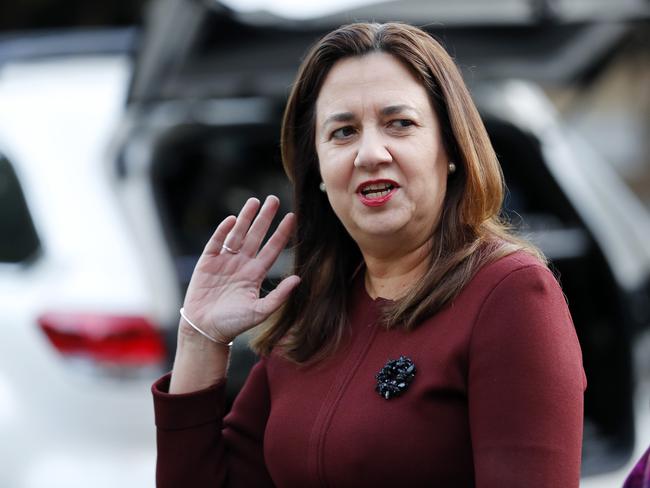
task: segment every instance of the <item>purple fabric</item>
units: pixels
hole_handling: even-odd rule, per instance
[[[623,488],[650,488],[650,466],[649,462],[650,447],[637,463],[624,483]]]

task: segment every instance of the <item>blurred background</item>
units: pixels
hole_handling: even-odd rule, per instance
[[[283,106],[298,65],[308,46],[327,31],[354,20],[403,21],[422,26],[439,39],[456,58],[481,112],[504,170],[508,188],[505,212],[518,229],[546,252],[564,288],[581,342],[589,385],[586,394],[582,487],[617,487],[650,442],[650,4],[647,0],[414,0],[392,1],[121,0],[91,2],[47,0],[21,0],[0,5],[0,437],[0,486],[9,488],[154,487],[155,437],[149,385],[171,365],[180,303],[197,257],[216,224],[251,196],[280,195],[284,211],[291,209],[291,190],[282,170],[279,152],[279,128]],[[243,336],[235,342],[229,395],[232,399],[254,361]],[[291,256],[284,254],[269,275],[269,287],[286,271]]]

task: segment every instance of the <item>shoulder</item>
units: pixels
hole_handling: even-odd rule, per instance
[[[552,342],[561,337],[577,345],[574,328],[566,299],[556,278],[546,265],[534,257],[523,252],[516,252],[484,266],[477,274],[468,287],[468,292],[475,294],[474,300],[475,310],[471,326],[472,342],[486,343],[499,339],[499,343],[506,337],[510,340],[516,340],[520,347],[525,343],[530,343],[537,348],[544,343]]]
[[[491,263],[479,271],[469,286],[474,286],[477,297],[470,327],[469,356],[472,371],[486,370],[495,364],[532,374],[531,372],[541,372],[558,381],[570,381],[580,393],[586,384],[582,367],[581,350],[567,302],[559,284],[547,266],[532,256],[517,252]]]
[[[451,305],[451,309],[462,315],[470,331],[486,322],[512,322],[516,316],[518,321],[535,316],[539,318],[553,316],[553,320],[560,320],[565,323],[572,323],[565,297],[558,282],[553,274],[545,264],[535,257],[523,251],[517,251],[484,265],[474,276]]]
[[[469,295],[482,302],[486,300],[492,295],[496,294],[505,289],[511,292],[519,290],[519,292],[514,293],[517,297],[521,292],[531,289],[543,289],[554,290],[561,293],[559,284],[554,275],[544,263],[534,256],[523,251],[516,251],[483,266],[476,274],[464,289],[462,295]]]
[[[545,264],[536,257],[524,251],[515,251],[483,266],[476,275],[476,279],[493,279],[500,280],[515,272],[526,270],[535,274],[553,275]]]

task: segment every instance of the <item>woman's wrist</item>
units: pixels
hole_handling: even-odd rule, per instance
[[[177,346],[169,392],[174,393],[186,393],[201,390],[214,385],[226,376],[230,347],[224,344],[214,343],[194,330],[182,319],[179,325]]]
[[[207,339],[214,343],[229,347],[233,344],[233,339],[227,339],[223,334],[218,331],[211,331],[209,332],[204,328],[192,322],[185,312],[184,307],[180,308],[181,321],[179,326],[179,330],[186,334],[190,328],[195,333],[197,333]]]
[[[216,349],[229,351],[231,345],[220,342],[213,341],[190,326],[185,320],[181,318],[178,329],[177,344],[177,348],[181,348],[181,346],[191,347],[195,349],[198,348]]]

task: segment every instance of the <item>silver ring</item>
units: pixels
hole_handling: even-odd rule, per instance
[[[241,251],[237,250],[234,250],[227,246],[228,245],[223,244],[222,246],[222,250],[224,250],[229,253],[233,254],[237,254]]]

